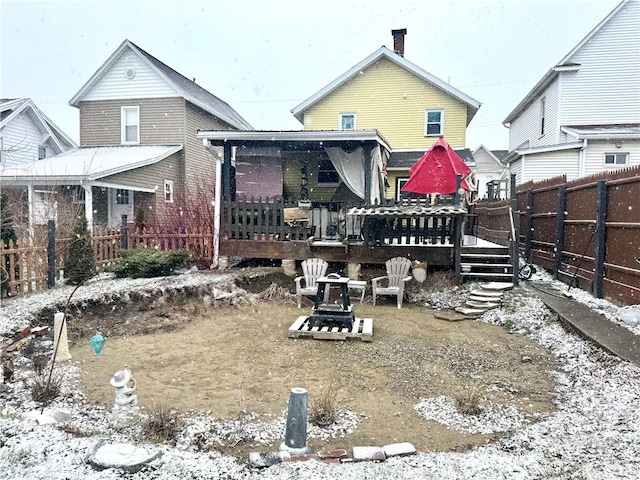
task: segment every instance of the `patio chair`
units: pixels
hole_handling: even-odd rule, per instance
[[[382,277],[377,277],[372,279],[372,287],[373,305],[376,306],[376,297],[379,295],[391,295],[397,297],[397,305],[400,310],[403,301],[404,289],[405,283],[413,278],[408,274],[412,264],[409,259],[402,257],[394,257],[386,262],[387,275]],[[384,279],[387,279],[387,287],[379,286]]]
[[[302,268],[303,276],[295,277],[297,306],[301,309],[301,304],[302,296],[316,296],[318,289],[316,282],[319,277],[325,276],[328,268],[328,263],[322,259],[316,258],[310,258],[302,262]]]

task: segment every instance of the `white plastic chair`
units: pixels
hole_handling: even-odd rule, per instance
[[[325,276],[328,268],[328,263],[322,259],[316,258],[311,258],[303,261],[301,265],[303,276],[295,277],[297,306],[301,308],[302,295],[316,297],[318,288],[316,282],[318,278]]]
[[[406,282],[413,278],[408,274],[411,267],[411,261],[403,257],[395,257],[386,262],[387,275],[382,277],[377,277],[372,279],[372,287],[373,305],[376,306],[376,297],[379,295],[391,295],[397,297],[397,305],[400,310],[402,304],[404,292],[404,287]],[[387,279],[387,286],[383,287],[378,285],[385,279]]]

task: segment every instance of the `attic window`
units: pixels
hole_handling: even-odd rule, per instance
[[[128,68],[126,71],[126,76],[128,79],[132,79],[134,78],[136,73],[134,69],[132,68]]]
[[[425,136],[438,136],[443,135],[444,127],[444,111],[440,109],[438,110],[427,110],[425,113]]]
[[[45,146],[39,146],[38,149],[38,160],[41,160],[46,158],[47,156],[47,150]]]

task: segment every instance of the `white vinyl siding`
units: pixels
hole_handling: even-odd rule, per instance
[[[119,59],[104,73],[102,77],[83,97],[83,101],[118,99],[174,97],[179,96],[175,90],[150,66],[136,54],[126,48]],[[135,73],[132,79],[127,77],[127,70],[131,70]]]
[[[585,153],[585,175],[591,175],[606,170],[628,166],[633,166],[640,165],[640,140],[634,141],[622,141],[618,142],[602,141],[589,141],[587,149]],[[615,154],[618,153],[628,153],[628,165],[604,165],[605,154]]]
[[[62,152],[50,140],[44,141],[48,136],[45,132],[41,132],[33,121],[25,111],[15,117],[6,125],[2,128],[1,133],[3,140],[3,160],[8,166],[31,161],[38,160],[40,147],[45,147],[48,151],[49,156]]]
[[[573,73],[567,72],[563,73],[562,92],[563,96],[561,125],[592,125],[626,123],[640,123],[640,2],[630,2],[613,17],[571,58],[572,62],[581,65],[579,71]]]
[[[579,178],[579,149],[575,149],[558,151],[535,154],[528,154],[524,156],[524,171],[519,181],[517,178],[517,184],[523,183],[529,181],[538,181],[566,174],[567,180],[573,180]]]
[[[509,150],[513,150],[527,141],[529,142],[529,147],[552,145],[557,143],[557,131],[559,130],[558,115],[558,98],[559,82],[556,78],[543,93],[532,102],[519,117],[511,123],[509,135]],[[545,134],[541,135],[540,125],[541,127],[541,108],[540,101],[544,97],[545,101]]]

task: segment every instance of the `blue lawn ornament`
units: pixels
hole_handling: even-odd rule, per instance
[[[94,351],[95,355],[100,355],[102,351],[103,347],[105,343],[105,338],[98,332],[90,339],[90,343]]]

